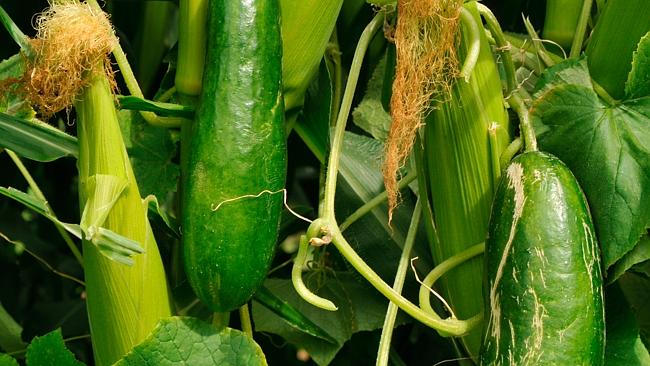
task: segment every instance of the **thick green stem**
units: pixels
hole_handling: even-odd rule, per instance
[[[513,93],[508,100],[510,105],[515,111],[519,117],[521,134],[524,140],[525,144],[525,151],[538,151],[536,136],[531,122],[528,108],[525,104],[523,100],[518,93]]]
[[[593,2],[592,0],[584,0],[582,6],[580,17],[575,31],[575,35],[572,43],[569,57],[573,58],[579,56],[586,33],[588,23],[590,15]]]
[[[239,308],[239,313],[242,330],[247,335],[252,338],[253,336],[253,329],[250,316],[249,308],[247,303],[245,304]]]
[[[351,108],[353,98],[355,93],[360,71],[367,48],[374,35],[383,25],[384,13],[380,11],[372,20],[364,30],[359,40],[353,59],[340,110],[339,111],[328,162],[328,168],[326,182],[324,206],[324,211],[328,214],[334,215],[334,203],[339,163],[344,132]]]
[[[408,231],[402,254],[400,258],[397,271],[395,277],[393,288],[397,293],[401,293],[406,276],[407,271],[409,267],[409,260],[411,251],[414,244],[422,212],[420,200],[418,200],[415,206]],[[398,308],[393,302],[389,302],[387,311],[382,329],[376,365],[380,366],[384,366],[388,365],[390,350],[390,346]]]
[[[13,161],[29,185],[36,197],[46,202],[46,206],[54,218],[57,218],[44,195],[35,181],[18,156],[12,150],[6,150],[7,153]],[[83,258],[80,251],[66,230],[59,224],[55,223],[55,227],[69,248],[80,265],[83,267]]]
[[[179,0],[179,33],[178,46],[177,69],[175,79],[176,88],[179,93],[191,96],[197,96],[201,93],[202,84],[203,70],[204,66],[207,34],[207,10],[208,0]]]

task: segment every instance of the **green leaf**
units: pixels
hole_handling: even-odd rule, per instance
[[[118,115],[125,142],[138,184],[140,192],[143,197],[152,194],[162,202],[166,200],[170,192],[175,192],[177,188],[177,183],[180,172],[179,165],[171,161],[177,156],[177,141],[173,138],[172,133],[169,129],[152,126],[146,123],[138,112],[128,111],[120,111]]]
[[[9,355],[0,353],[0,366],[19,366],[18,362],[15,359],[10,356]]]
[[[628,99],[643,97],[650,95],[650,67],[650,31],[644,36],[642,37],[636,50],[633,55],[632,69],[628,75],[628,78],[625,87],[625,94]]]
[[[604,267],[608,268],[634,248],[639,239],[650,224],[650,143],[650,95],[640,96],[641,90],[631,86],[630,92],[638,97],[613,106],[605,104],[591,87],[578,84],[569,84],[559,80],[549,80],[544,87],[546,91],[542,92],[534,102],[531,114],[536,126],[548,129],[538,137],[541,149],[556,155],[567,164],[581,184],[590,205],[603,254]],[[573,67],[571,72],[582,73],[584,78],[588,77],[586,63],[582,61]],[[642,65],[635,63],[637,73],[650,72],[650,68],[641,72]],[[641,53],[650,44],[639,47]]]
[[[190,119],[194,119],[194,108],[187,106],[177,104],[152,101],[132,96],[118,96],[118,108],[122,109],[140,111],[148,111],[153,112],[160,116],[165,116],[180,117]]]
[[[28,38],[24,34],[13,21],[3,8],[0,5],[0,21],[15,42],[25,51],[31,51],[31,46],[28,42]]]
[[[178,239],[182,238],[181,237],[180,230],[180,225],[175,218],[171,217],[167,213],[160,205],[156,197],[152,195],[149,195],[143,199],[143,203],[147,206],[148,213],[152,213],[156,216],[160,218],[164,223],[164,227],[169,231],[170,235]]]
[[[392,120],[390,116],[384,109],[382,102],[382,96],[387,57],[385,55],[376,66],[368,83],[367,89],[364,98],[355,109],[352,113],[354,123],[373,137],[378,140],[385,141],[387,138]]]
[[[619,278],[624,273],[637,264],[650,260],[650,236],[644,235],[634,248],[634,249],[628,252],[617,262],[610,269],[607,279],[608,284],[613,282]]]
[[[21,336],[22,332],[22,328],[11,316],[4,308],[0,302],[0,348],[6,352],[12,352],[22,350],[25,348],[25,344],[22,340]]]
[[[637,322],[618,285],[612,285],[607,288],[606,295],[606,339],[605,364],[609,366],[645,366],[650,365],[650,356],[639,335],[639,328]]]
[[[383,324],[388,302],[372,288],[355,280],[353,275],[341,271],[323,281],[314,272],[305,274],[306,283],[309,288],[316,289],[318,294],[331,300],[339,306],[338,311],[332,312],[317,308],[307,303],[297,295],[290,280],[272,279],[265,280],[265,286],[278,297],[285,301],[329,334],[336,340],[334,344],[307,334],[292,326],[266,308],[254,302],[253,309],[253,318],[257,331],[264,331],[278,335],[297,347],[306,349],[314,361],[320,365],[326,365],[332,360],[343,345],[355,332],[372,330],[380,328]],[[405,323],[405,318],[398,318],[397,324]]]
[[[329,334],[285,301],[277,297],[269,290],[263,286],[254,295],[255,300],[283,319],[290,325],[303,332],[322,339],[331,343],[336,343],[336,340],[332,338]]]
[[[195,366],[224,365],[243,366],[266,365],[266,361],[261,349],[253,340],[240,331],[228,328],[220,330],[195,318],[185,317],[171,317],[161,320],[150,335],[121,360],[117,362],[115,366],[166,365],[182,365]]]
[[[627,301],[637,320],[640,331],[641,338],[646,347],[650,347],[650,269],[642,273],[632,271],[625,273],[618,281]]]
[[[45,162],[53,161],[62,157],[71,156],[78,157],[78,148],[76,138],[44,123],[35,121],[29,121],[0,112],[0,148],[6,148],[13,151],[19,155],[26,158],[38,161]]]
[[[80,366],[85,365],[78,361],[72,353],[65,346],[60,329],[57,329],[43,336],[34,338],[27,349],[26,358],[26,362],[28,366],[54,365],[61,366]]]

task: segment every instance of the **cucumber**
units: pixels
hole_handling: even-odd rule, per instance
[[[560,160],[548,154],[535,151],[521,154],[513,160],[501,180],[494,199],[486,247],[487,299],[487,321],[481,349],[480,365],[602,365],[604,354],[604,316],[602,282],[599,252],[592,222],[584,196],[574,176]]]
[[[191,137],[186,174],[183,180],[182,199],[183,258],[187,277],[197,296],[215,312],[230,311],[244,304],[262,283],[271,263],[278,234],[286,173],[287,157],[284,127],[284,104],[281,90],[282,50],[279,19],[280,14],[277,0],[210,0],[208,7],[208,40],[202,90]]]

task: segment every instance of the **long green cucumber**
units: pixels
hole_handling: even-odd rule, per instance
[[[548,154],[539,152],[527,152],[515,158],[509,166],[498,187],[493,204],[488,238],[486,245],[487,300],[489,304],[486,327],[481,352],[481,365],[602,365],[604,354],[604,316],[602,282],[599,251],[591,218],[585,198],[574,176],[560,160]]]
[[[202,90],[193,130],[183,191],[183,219],[184,263],[188,279],[199,298],[214,311],[221,312],[233,310],[247,301],[261,284],[271,263],[278,234],[286,172],[286,145],[283,122],[284,106],[281,92],[282,50],[279,19],[280,15],[277,0],[210,0],[208,7],[208,40]]]

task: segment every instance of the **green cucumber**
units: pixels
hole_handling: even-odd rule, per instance
[[[184,264],[188,279],[199,298],[215,312],[223,312],[232,310],[247,302],[264,279],[271,263],[278,234],[286,173],[287,157],[284,127],[284,104],[281,91],[282,51],[279,20],[280,14],[277,0],[210,0],[208,7],[208,40],[202,90],[189,149],[187,172],[184,178],[182,199],[183,217]]]
[[[521,154],[512,161],[502,179],[495,195],[486,246],[487,300],[489,306],[480,359],[482,365],[602,365],[604,354],[604,316],[602,282],[599,252],[592,222],[584,196],[574,176],[560,160],[548,154],[535,151]]]

